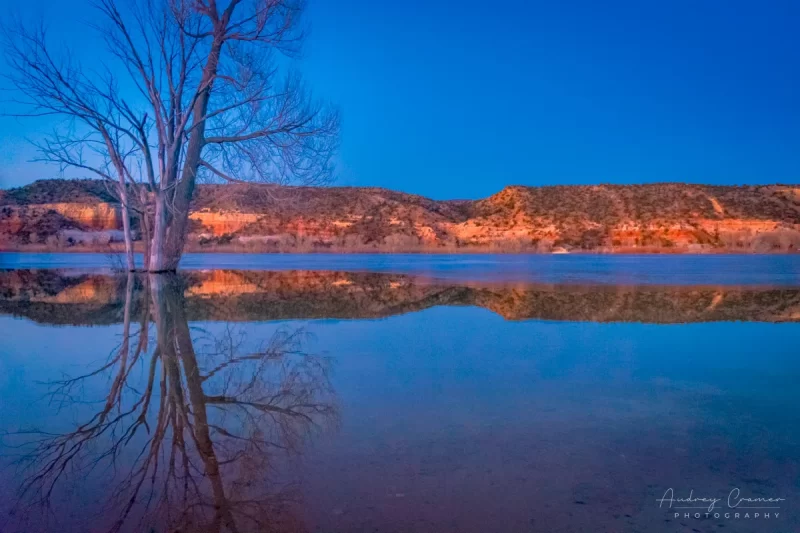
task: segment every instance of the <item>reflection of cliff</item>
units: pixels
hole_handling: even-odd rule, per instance
[[[725,321],[750,321],[779,322],[800,320],[800,288],[685,287],[677,286],[568,286],[549,285],[518,290],[492,289],[477,289],[472,294],[474,304],[492,310],[509,320],[536,319],[571,321],[608,322],[682,323]]]
[[[236,319],[246,321],[301,318],[379,318],[419,310],[438,305],[451,305],[459,302],[459,294],[465,289],[454,286],[429,283],[409,276],[389,274],[313,271],[258,272],[253,271],[219,271],[206,273],[187,273],[187,309],[192,320],[220,320],[226,316],[236,315]],[[215,293],[206,293],[192,298],[196,290],[218,283],[220,278],[227,278],[229,284]],[[231,283],[231,276],[238,280],[237,284]]]
[[[406,275],[362,272],[296,271],[274,271],[270,272],[220,270],[186,272],[182,274],[186,313],[190,321],[250,321],[335,318],[339,319],[380,318],[421,310],[440,305],[483,307],[509,320],[533,319],[571,321],[673,323],[720,321],[760,321],[769,322],[800,321],[800,287],[767,288],[763,287],[565,285],[527,283],[501,284],[477,284],[436,281]],[[53,271],[0,271],[0,313],[26,317],[39,322],[63,324],[107,324],[121,321],[125,282],[118,277],[98,274],[70,275]],[[138,315],[144,310],[133,308]]]

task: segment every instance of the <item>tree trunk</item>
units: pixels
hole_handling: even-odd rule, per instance
[[[121,213],[123,225],[123,230],[125,247],[126,261],[126,266],[129,273],[135,271],[135,263],[132,232],[127,188],[123,182],[119,187],[119,191],[121,207]]]
[[[202,151],[205,141],[205,120],[213,82],[217,75],[218,63],[223,41],[217,37],[212,44],[200,83],[204,87],[194,104],[192,111],[192,121],[193,125],[186,149],[186,154],[180,177],[172,193],[168,212],[164,204],[165,213],[159,218],[158,205],[156,212],[156,227],[153,245],[153,256],[150,263],[150,271],[155,272],[175,271],[182,255],[188,231],[188,218],[190,205],[194,190]],[[159,222],[163,222],[163,233],[159,234]]]
[[[145,203],[139,218],[142,235],[141,240],[143,244],[143,265],[145,270],[149,269],[151,250],[152,240],[151,222],[147,212],[147,207]]]
[[[171,215],[165,192],[159,191],[155,196],[155,212],[152,242],[150,248],[150,258],[148,270],[155,273],[164,272],[174,272],[177,268],[180,257],[168,252],[166,248],[167,238],[170,223],[170,219],[175,219]]]
[[[175,271],[180,261],[188,232],[189,211],[195,185],[195,175],[185,176],[176,187],[164,241],[160,250],[163,256],[162,265],[162,270]]]

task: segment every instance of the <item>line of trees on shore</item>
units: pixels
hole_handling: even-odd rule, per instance
[[[135,270],[132,220],[137,219],[144,243],[144,269],[153,272],[175,271],[181,258],[189,225],[189,207],[197,180],[319,184],[331,178],[340,122],[336,108],[314,100],[290,62],[300,51],[304,39],[303,0],[130,0],[97,0],[95,26],[105,45],[93,65],[81,64],[50,40],[44,26],[16,22],[4,28],[4,50],[9,68],[5,80],[16,96],[13,102],[16,116],[57,118],[55,129],[35,142],[39,160],[91,173],[105,181],[121,203],[127,270]]]

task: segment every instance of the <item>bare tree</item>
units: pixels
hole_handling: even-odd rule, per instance
[[[7,33],[7,49],[12,58],[10,80],[17,89],[28,96],[21,101],[30,114],[54,114],[80,124],[92,134],[85,137],[72,136],[41,147],[45,159],[93,171],[77,154],[81,148],[101,146],[103,158],[111,163],[119,182],[140,187],[133,196],[138,202],[140,215],[151,235],[146,260],[148,271],[159,272],[176,270],[187,235],[190,202],[199,176],[225,182],[254,181],[274,183],[297,181],[308,184],[330,178],[338,136],[338,114],[329,107],[314,102],[289,60],[299,52],[304,36],[301,20],[305,2],[299,0],[134,0],[127,2],[97,0],[98,25],[116,69],[106,68],[99,73],[52,59],[45,32],[21,27]],[[132,97],[120,90],[120,75],[134,88]]]

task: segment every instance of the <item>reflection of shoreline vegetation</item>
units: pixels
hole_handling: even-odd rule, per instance
[[[98,521],[109,531],[150,531],[153,526],[165,526],[170,531],[296,531],[299,527],[288,508],[297,495],[273,478],[281,455],[299,452],[306,437],[315,430],[334,423],[337,415],[328,375],[330,360],[303,352],[306,336],[302,330],[279,330],[267,341],[249,350],[245,332],[229,324],[219,336],[189,327],[185,309],[183,281],[174,276],[159,275],[136,279],[132,274],[123,281],[122,341],[106,363],[84,375],[52,383],[51,400],[60,405],[85,404],[84,385],[106,381],[108,391],[96,412],[65,434],[32,429],[7,435],[7,442],[18,454],[20,504],[27,508],[18,517],[38,517],[37,506],[50,507],[58,498],[68,498],[89,478],[100,484],[106,497]],[[134,319],[135,308],[142,309],[138,321]],[[149,305],[138,301],[143,298],[150,299]]]
[[[483,284],[437,281],[401,274],[317,271],[251,271],[217,270],[183,272],[175,281],[183,292],[186,317],[188,321],[223,321],[240,322],[274,320],[332,318],[380,318],[440,306],[476,306],[488,309],[510,320],[531,319],[608,322],[684,323],[688,322],[739,321],[787,322],[800,320],[800,287],[554,285],[537,283]],[[126,285],[126,276],[91,274],[72,274],[68,271],[0,271],[0,313],[26,317],[39,322],[59,324],[108,324],[123,322]],[[130,311],[135,318],[150,312],[142,298],[135,298]],[[145,291],[145,277],[133,277],[134,293]]]

